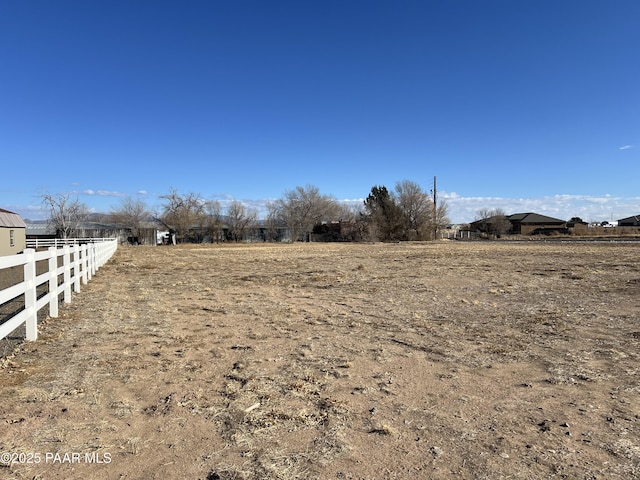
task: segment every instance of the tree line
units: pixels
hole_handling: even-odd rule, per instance
[[[240,241],[245,239],[259,228],[265,241],[282,240],[282,230],[286,228],[288,241],[303,241],[332,232],[331,239],[346,241],[386,241],[429,240],[435,238],[437,230],[449,223],[446,203],[435,205],[432,197],[413,181],[406,180],[396,183],[394,191],[382,185],[373,186],[364,202],[354,205],[339,201],[333,196],[321,193],[318,187],[311,185],[301,186],[285,191],[281,197],[268,203],[266,217],[259,223],[257,210],[235,200],[224,206],[217,200],[207,200],[195,192],[182,193],[174,189],[160,196],[161,204],[154,210],[141,199],[125,197],[102,218],[130,230],[134,238],[153,222],[175,233],[179,242],[199,242]],[[85,204],[64,194],[46,194],[41,197],[49,213],[49,222],[63,238],[71,236],[80,224],[89,218],[89,210]]]

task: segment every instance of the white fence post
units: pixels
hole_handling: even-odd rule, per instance
[[[71,269],[70,252],[70,248],[68,244],[63,247],[63,264],[64,270],[63,274],[64,292],[64,303],[71,303]]]
[[[102,257],[103,253],[104,245],[103,243],[94,243],[94,259],[95,271],[97,272],[100,268],[102,265]]]
[[[89,248],[88,244],[80,245],[80,249],[81,253],[80,256],[82,267],[81,266],[82,274],[82,282],[85,286],[87,284],[89,279],[90,279],[90,275],[88,269],[89,268],[88,255]]]
[[[90,253],[89,259],[90,263],[90,268],[89,272],[90,278],[95,275],[97,269],[96,266],[96,244],[91,242],[88,246]]]
[[[48,251],[50,255],[48,260],[49,278],[48,284],[50,297],[49,304],[49,316],[53,318],[58,317],[58,264],[58,250],[54,247],[49,247]]]
[[[72,264],[74,272],[74,293],[80,292],[80,280],[81,276],[80,269],[81,262],[80,257],[80,248],[78,244],[74,244],[72,248],[73,256],[74,259]]]
[[[25,301],[25,311],[27,312],[26,325],[26,339],[32,341],[37,340],[37,329],[36,292],[36,274],[35,253],[35,249],[25,249],[23,252],[26,262],[24,265],[24,273],[25,291],[24,295]]]

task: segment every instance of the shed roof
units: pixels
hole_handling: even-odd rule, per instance
[[[4,209],[0,209],[0,227],[19,228],[26,228],[26,225],[22,218],[17,214]]]

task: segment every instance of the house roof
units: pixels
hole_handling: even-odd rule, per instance
[[[563,220],[535,213],[528,212],[530,213],[519,213],[511,215],[507,217],[509,221],[516,222],[523,224],[563,224],[567,223]]]
[[[495,224],[498,220],[506,218],[508,219],[511,217],[500,215],[495,215],[490,217],[477,220],[474,221],[469,224],[472,225],[479,225],[486,224],[488,225]]]
[[[17,214],[0,208],[0,227],[21,228],[26,228],[26,225],[22,218]]]
[[[622,223],[620,222],[627,223],[640,223],[640,215],[634,215],[636,216],[631,216],[626,218],[620,219],[619,218],[618,223]]]
[[[36,223],[32,223],[26,224],[26,235],[56,235],[56,228],[52,226],[47,222],[38,222]]]
[[[50,236],[51,235],[56,235],[57,231],[56,227],[46,221],[37,221],[26,224],[26,234],[31,236],[44,235]],[[78,225],[78,229],[95,230],[109,230],[126,229],[127,227],[114,223],[96,222],[83,222]],[[140,227],[144,229],[149,228],[156,228],[155,224],[148,222],[144,222]]]

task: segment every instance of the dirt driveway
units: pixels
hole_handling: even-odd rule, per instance
[[[207,245],[168,247],[122,247],[61,313],[61,317],[42,322],[39,340],[23,344],[13,355],[0,359],[0,477],[20,479],[394,479],[542,479],[640,479],[640,244],[592,243],[477,243],[441,242],[406,244]]]

